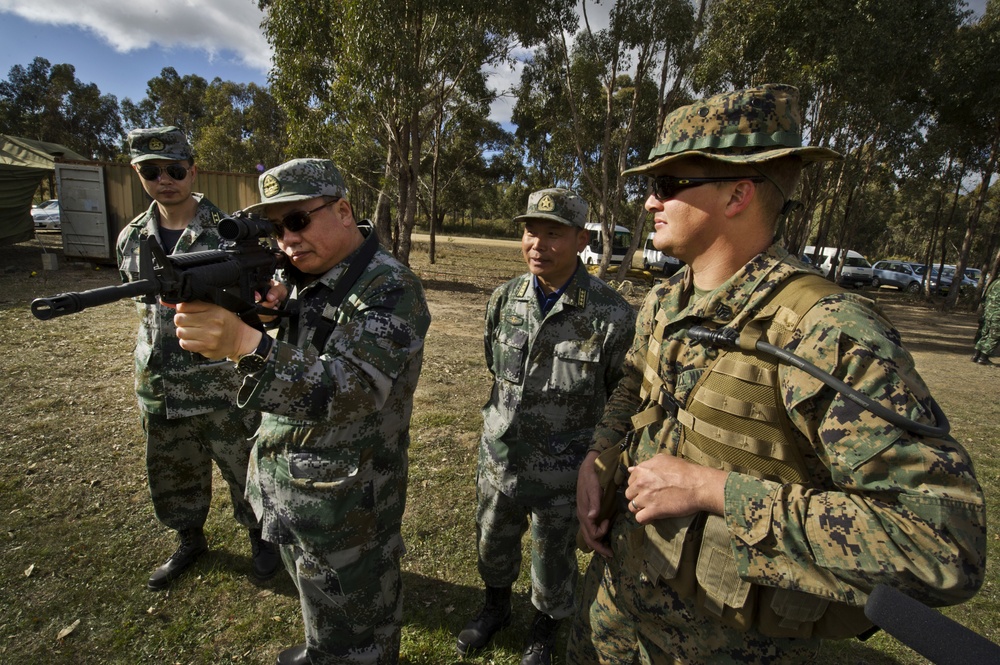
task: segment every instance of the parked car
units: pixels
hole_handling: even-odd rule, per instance
[[[938,291],[939,279],[938,269],[935,265],[930,268],[930,273],[928,279],[930,289],[933,293]],[[909,264],[922,279],[927,270],[927,265],[910,262]]]
[[[982,270],[975,268],[966,268],[964,272],[966,276],[973,281],[976,287],[980,284],[982,277]]]
[[[654,233],[649,233],[646,238],[642,253],[643,267],[646,270],[659,270],[666,276],[671,276],[679,270],[683,265],[681,261],[658,250],[653,246],[652,241]]]
[[[844,260],[840,275],[839,283],[849,287],[864,287],[872,284],[873,277],[872,266],[863,255],[850,249],[841,251],[840,255]],[[828,277],[833,274],[834,268],[832,261],[837,252],[836,248],[830,247],[819,248],[819,255],[813,265]],[[811,260],[815,252],[814,246],[807,246],[803,251]]]
[[[883,260],[875,263],[872,267],[873,278],[872,283],[873,287],[890,286],[911,293],[919,293],[923,277],[909,262],[890,260]]]
[[[955,280],[956,266],[952,265],[945,265],[941,271],[939,293],[947,294]],[[963,272],[963,276],[960,283],[960,293],[966,293],[976,288],[978,282],[968,276],[967,272]]]
[[[59,202],[55,199],[51,199],[31,208],[31,212],[35,229],[44,229],[61,230]]]
[[[578,253],[585,265],[596,265],[601,261],[603,249],[602,228],[600,223],[589,222],[585,225],[590,234],[590,243]],[[631,232],[624,226],[616,225],[612,239],[612,252],[610,264],[617,265],[622,262],[632,240]]]

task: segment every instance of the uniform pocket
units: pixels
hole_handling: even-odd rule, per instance
[[[528,339],[527,333],[522,330],[517,329],[509,331],[501,330],[494,345],[495,370],[497,378],[512,383],[520,384],[524,377],[525,356]]]
[[[546,389],[551,391],[575,394],[592,394],[594,390],[601,356],[601,346],[586,340],[567,340],[554,345],[552,373]]]

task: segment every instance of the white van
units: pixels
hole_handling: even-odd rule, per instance
[[[654,247],[652,242],[654,235],[652,232],[647,235],[642,252],[643,266],[644,270],[658,270],[663,272],[665,276],[670,276],[677,272],[682,266],[681,260],[663,253]]]
[[[864,256],[853,250],[842,250],[840,257],[844,260],[839,283],[845,286],[854,287],[871,286],[873,279],[873,273],[871,265]],[[813,265],[825,275],[830,276],[835,268],[831,265],[834,255],[838,252],[836,247],[820,247],[819,257],[813,257],[816,248],[812,246],[807,246],[803,253],[813,261]]]
[[[578,253],[585,265],[595,265],[600,263],[603,249],[603,234],[600,223],[588,222],[585,227],[590,233],[590,244]],[[611,264],[620,264],[623,260],[632,240],[631,232],[624,226],[616,225],[612,244]]]

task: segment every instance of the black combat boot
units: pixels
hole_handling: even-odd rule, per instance
[[[974,361],[979,364],[986,365],[993,365],[989,357],[986,353],[978,352],[977,350],[977,355]]]
[[[551,665],[552,655],[555,645],[560,620],[554,619],[539,610],[533,621],[529,638],[519,665]]]
[[[278,546],[262,539],[260,529],[250,529],[249,536],[252,553],[252,576],[259,581],[264,581],[273,577],[278,571],[281,564],[281,558]]]
[[[311,661],[309,657],[306,644],[300,644],[293,647],[287,648],[281,651],[278,656],[276,661],[276,665],[310,665]]]
[[[977,363],[979,362],[981,357],[982,357],[982,353],[980,351],[976,350],[974,354],[971,358],[972,361]]]
[[[178,577],[204,553],[208,551],[208,545],[201,527],[179,531],[180,543],[176,550],[163,565],[156,569],[147,582],[147,589],[157,591],[166,588],[172,581]]]
[[[510,624],[511,620],[511,587],[500,588],[486,586],[485,603],[479,612],[465,627],[460,633],[457,640],[457,650],[460,655],[465,655],[470,652],[485,647],[496,632]]]

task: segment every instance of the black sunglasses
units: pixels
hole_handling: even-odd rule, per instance
[[[327,201],[313,209],[308,211],[300,210],[294,211],[289,213],[279,220],[269,220],[273,226],[275,234],[278,238],[282,238],[285,230],[297,233],[305,229],[311,223],[311,215],[325,207],[333,204],[341,199],[336,198]]]
[[[148,181],[158,180],[163,172],[172,179],[177,181],[184,180],[187,176],[189,169],[179,164],[170,164],[165,166],[153,165],[143,165],[138,168],[138,172],[141,177]]]
[[[704,184],[723,182],[733,182],[748,180],[757,183],[763,182],[765,178],[759,175],[755,176],[723,177],[697,177],[685,178],[662,175],[660,176],[650,176],[649,181],[651,193],[660,201],[665,201],[675,197],[681,190],[700,186]]]

